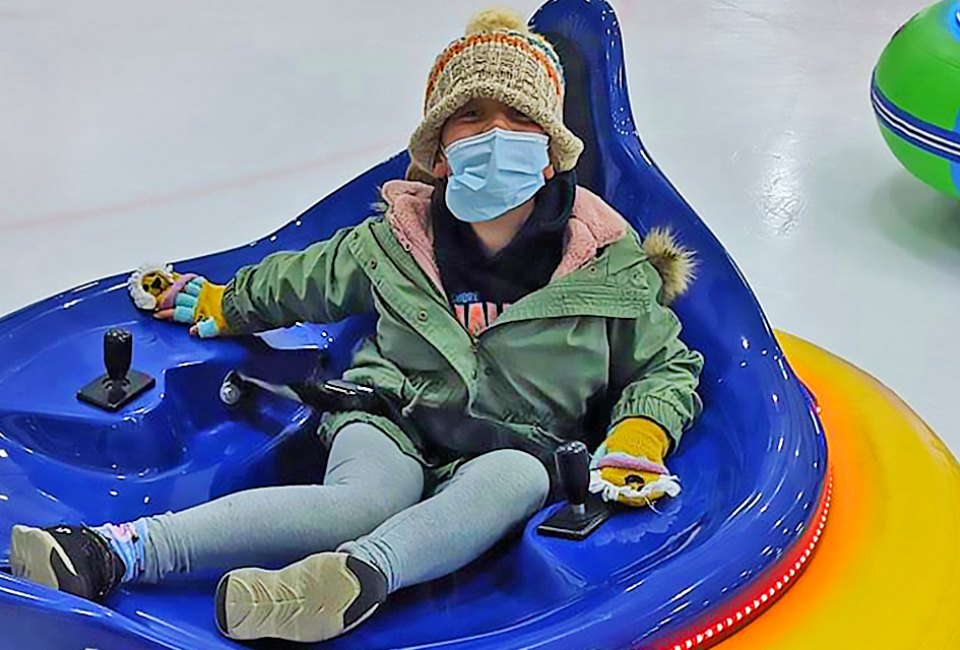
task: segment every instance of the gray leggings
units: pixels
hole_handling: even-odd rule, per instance
[[[449,574],[471,562],[542,507],[549,490],[548,472],[536,458],[518,450],[497,450],[466,462],[453,477],[424,499],[424,471],[418,462],[402,453],[388,436],[371,425],[357,423],[346,426],[334,439],[323,485],[266,487],[235,493],[183,511],[145,518],[147,529],[143,582],[160,582],[166,575],[237,568],[243,566],[279,566],[321,551],[339,550],[369,561],[386,575],[390,592]]]

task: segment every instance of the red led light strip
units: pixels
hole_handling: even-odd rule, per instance
[[[708,625],[659,647],[659,650],[701,650],[712,647],[749,623],[768,608],[792,586],[806,567],[821,538],[827,521],[831,502],[833,481],[831,473],[811,525],[798,542],[799,553],[777,564],[771,569],[770,574],[775,577],[766,587],[743,597],[734,602],[726,613],[719,615]]]

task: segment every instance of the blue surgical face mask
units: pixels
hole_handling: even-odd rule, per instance
[[[447,208],[460,220],[473,223],[493,220],[532,198],[545,183],[543,171],[549,164],[548,145],[549,139],[545,134],[511,131],[495,128],[489,131],[453,142],[444,150],[451,172],[447,182],[446,197]]]

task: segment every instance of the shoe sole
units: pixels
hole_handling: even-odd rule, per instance
[[[348,556],[338,553],[320,553],[278,570],[250,568],[239,569],[226,574],[217,586],[216,619],[221,633],[230,638],[243,641],[268,638],[307,643],[323,641],[342,635],[360,625],[378,609],[379,603],[374,604],[346,626],[344,622],[345,613],[361,593],[361,581],[347,565]]]
[[[24,578],[32,582],[56,589],[61,589],[61,584],[54,563],[54,556],[59,559],[64,568],[76,576],[76,570],[70,559],[52,535],[44,530],[15,524],[12,530],[10,558],[12,572],[15,577]]]

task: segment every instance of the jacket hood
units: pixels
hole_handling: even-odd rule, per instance
[[[429,217],[429,205],[434,189],[432,185],[411,181],[394,180],[386,183],[381,192],[384,203],[373,206],[384,212],[394,234],[403,247],[412,255],[437,288],[443,291],[433,249],[433,235]],[[585,188],[578,187],[571,217],[567,227],[563,257],[552,278],[557,279],[571,273],[593,260],[601,249],[624,237],[631,228],[620,214],[600,198]],[[659,298],[662,303],[667,304],[686,291],[695,276],[694,252],[679,244],[669,229],[655,228],[650,231],[643,242],[643,251],[662,278],[663,285]]]

